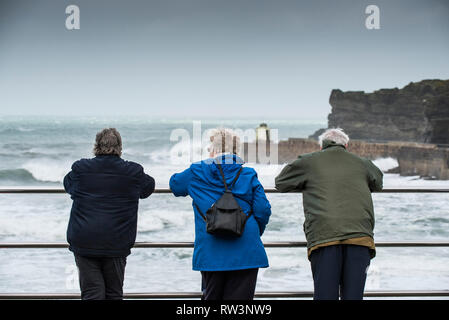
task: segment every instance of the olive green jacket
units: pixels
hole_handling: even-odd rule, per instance
[[[332,141],[324,140],[322,151],[301,155],[298,159],[287,165],[275,179],[276,187],[280,192],[303,191],[303,203],[305,216],[304,229],[307,241],[307,247],[311,248],[319,244],[335,241],[367,236],[374,237],[373,231],[375,222],[373,205],[371,195],[371,191],[382,191],[383,174],[370,160],[359,157],[347,151],[345,147]]]

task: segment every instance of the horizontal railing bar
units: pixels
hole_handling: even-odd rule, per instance
[[[60,188],[25,188],[21,187],[19,188],[11,187],[6,188],[0,188],[0,194],[49,194],[66,193],[64,189]],[[400,189],[396,188],[388,189],[388,188],[376,193],[449,193],[449,189],[441,188],[424,188],[426,189],[418,188],[408,188]],[[159,188],[155,189],[154,193],[161,193],[166,194],[171,192],[170,188]],[[272,188],[265,188],[265,193],[279,193],[278,189]],[[301,193],[299,192],[289,192],[292,193]]]
[[[365,297],[444,297],[449,296],[449,290],[383,290],[381,291],[366,291],[364,294]],[[124,299],[182,299],[188,298],[192,299],[197,298],[201,298],[201,292],[148,292],[146,293],[124,293]],[[80,299],[80,294],[74,293],[0,293],[0,299]],[[313,297],[313,291],[281,291],[277,292],[255,292],[255,298],[309,298]]]
[[[376,247],[449,247],[449,241],[430,241],[420,242],[412,241],[384,242],[375,242]],[[41,248],[68,248],[69,244],[61,242],[48,243],[28,242],[16,242],[12,243],[0,243],[0,248],[12,248],[16,249],[23,248],[28,248],[32,249]],[[194,248],[194,243],[192,242],[136,242],[133,248]],[[289,248],[298,247],[303,248],[307,246],[307,243],[302,241],[275,241],[271,242],[264,242],[264,246],[267,248]]]

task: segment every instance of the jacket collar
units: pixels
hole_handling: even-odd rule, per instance
[[[213,158],[213,162],[223,164],[243,164],[244,162],[240,157],[234,154],[228,153],[223,153],[217,156],[218,157]]]
[[[336,146],[346,149],[346,147],[342,144],[336,143],[335,141],[329,140],[323,140],[322,145],[322,150],[333,147],[338,147]]]
[[[244,163],[243,159],[238,156],[234,154],[228,153],[223,153],[213,158],[209,158],[202,161],[209,165],[214,163],[216,164],[218,163],[226,165],[229,164],[236,164],[240,165],[244,164]]]

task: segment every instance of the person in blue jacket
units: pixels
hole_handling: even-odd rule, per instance
[[[71,171],[64,177],[64,189],[70,194],[73,201],[67,232],[67,238],[69,245],[69,250],[73,252],[79,272],[79,278],[82,300],[123,299],[123,285],[126,260],[136,240],[138,201],[151,195],[155,187],[155,180],[145,173],[141,165],[121,159],[122,141],[119,133],[114,127],[103,130],[97,134],[94,150],[95,157],[91,159],[82,159],[75,162],[72,166]]]
[[[232,193],[240,206],[247,215],[253,210],[245,225],[243,233],[240,237],[214,235],[206,232],[206,224],[196,206],[204,213],[224,194],[225,187],[216,162],[221,163],[226,182],[229,187],[242,166],[243,160],[236,154],[240,147],[240,140],[231,129],[219,129],[214,131],[211,140],[210,159],[194,163],[183,172],[174,174],[170,180],[170,188],[175,196],[191,196],[194,213],[195,229],[195,237],[193,259],[193,270],[200,271],[202,276],[203,300],[250,300],[254,298],[258,269],[268,267],[268,259],[261,238],[271,214],[271,207],[256,172],[253,168],[243,167],[240,175],[233,186]]]

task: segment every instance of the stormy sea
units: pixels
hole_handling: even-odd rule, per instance
[[[123,141],[123,158],[141,163],[147,172],[155,178],[157,188],[167,188],[170,176],[188,167],[191,160],[172,161],[173,151],[200,152],[185,141],[173,139],[173,132],[180,129],[193,134],[194,120],[201,121],[201,130],[222,126],[244,130],[256,128],[264,120],[232,119],[217,120],[199,119],[156,119],[141,117],[120,117],[114,118],[92,117],[10,117],[0,117],[0,187],[62,187],[61,181],[75,160],[91,157],[95,134],[104,127],[115,127],[120,131]],[[449,199],[447,194],[402,193],[373,194],[376,220],[375,241],[449,241]],[[366,290],[449,290],[449,247],[407,247],[397,248],[379,247],[368,271]],[[0,293],[79,293],[73,254],[66,249],[20,249],[2,248],[0,252]],[[0,242],[65,242],[67,225],[71,206],[71,198],[66,194],[0,194]],[[134,248],[128,258],[124,288],[125,292],[149,292],[200,291],[200,274],[191,269],[192,248]],[[153,194],[150,198],[140,201],[139,208],[137,241],[194,241],[193,214],[190,198],[176,198],[169,194]],[[312,276],[305,248],[267,248],[270,267],[260,270],[256,291],[307,291],[313,289]],[[263,241],[304,241],[302,199],[300,194],[266,194],[272,205],[272,215],[263,237]],[[292,137],[306,137],[326,125],[326,120],[269,120],[269,127],[278,131],[278,139],[283,140]],[[384,174],[384,188],[449,188],[449,181],[425,180],[416,176],[402,177],[397,174]],[[274,178],[284,165],[267,165],[247,163],[245,165],[255,168],[264,187],[274,187]],[[396,159],[386,158],[373,161],[384,171],[398,166]]]

